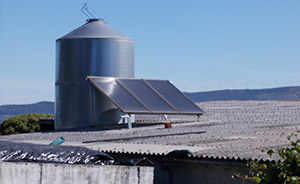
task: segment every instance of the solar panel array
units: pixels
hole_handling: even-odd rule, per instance
[[[125,113],[140,114],[189,114],[200,115],[204,112],[179,90],[168,80],[139,79],[129,79],[110,77],[88,76],[87,78],[91,83],[95,87],[102,93],[110,99],[121,111]]]

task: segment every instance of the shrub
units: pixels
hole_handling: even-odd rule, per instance
[[[253,181],[257,183],[266,184],[300,184],[300,140],[295,141],[291,141],[291,136],[289,136],[288,139],[291,143],[291,146],[287,148],[282,148],[276,151],[272,150],[268,150],[267,153],[270,156],[274,154],[274,153],[279,155],[281,159],[273,163],[260,163],[257,161],[251,161],[249,164],[251,177],[246,176],[242,176],[236,175],[239,179],[240,178],[244,180],[249,180]]]
[[[37,123],[40,118],[53,117],[55,117],[53,115],[49,114],[40,114],[35,113],[31,114],[27,114],[15,116],[8,119],[4,121],[3,122],[0,126],[0,135],[6,135],[24,133],[35,132],[40,130],[40,126]]]

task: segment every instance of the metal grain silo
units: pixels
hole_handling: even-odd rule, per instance
[[[117,123],[120,119],[120,111],[108,100],[100,93],[94,89],[86,79],[87,75],[98,76],[127,77],[134,78],[134,40],[125,36],[108,25],[101,19],[88,19],[87,23],[64,36],[56,40],[56,62],[55,91],[56,95],[55,100],[55,129],[80,128],[87,127],[100,126]]]

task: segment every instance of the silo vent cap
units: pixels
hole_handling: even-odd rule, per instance
[[[88,19],[87,18],[86,23],[97,22],[103,22],[104,24],[104,20],[100,18],[94,18],[92,19]]]

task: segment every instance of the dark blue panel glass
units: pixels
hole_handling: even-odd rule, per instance
[[[132,112],[139,113],[149,113],[151,112],[147,109],[139,102],[126,90],[120,85],[116,82],[115,78],[109,77],[93,77],[89,77],[89,79],[95,87],[101,91],[117,105],[123,112],[128,113],[134,113]]]
[[[122,84],[129,90],[144,104],[154,113],[177,113],[176,111],[150,87],[141,79],[118,79],[118,81]]]
[[[179,111],[182,113],[202,113],[203,111],[189,99],[172,84],[169,81],[165,80],[164,81],[160,80],[146,80],[148,84],[149,84],[162,96],[169,102]]]

